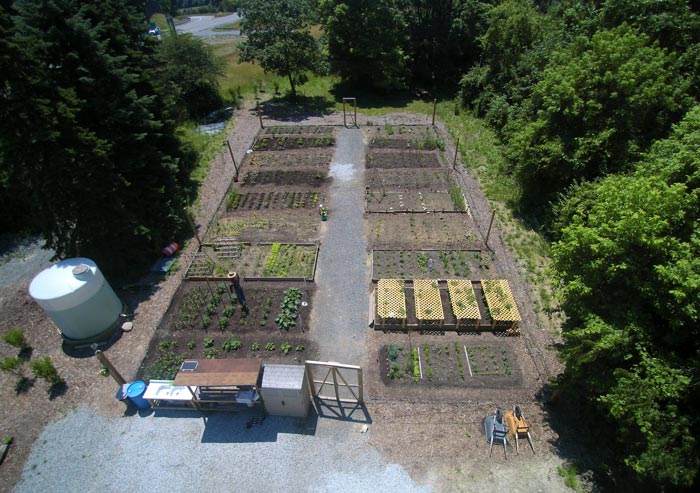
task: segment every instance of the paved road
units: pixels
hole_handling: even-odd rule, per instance
[[[222,36],[240,34],[239,30],[215,31],[213,29],[218,26],[239,21],[241,19],[236,12],[229,15],[221,17],[209,16],[191,16],[189,21],[176,26],[178,34],[189,33],[199,37],[207,37]]]

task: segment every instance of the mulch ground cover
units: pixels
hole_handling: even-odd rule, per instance
[[[209,236],[213,239],[219,237],[235,237],[240,241],[253,243],[270,242],[315,242],[319,240],[319,229],[322,223],[318,211],[310,209],[292,210],[238,211],[223,214],[211,228]]]

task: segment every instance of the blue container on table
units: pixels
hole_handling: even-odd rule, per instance
[[[142,381],[137,381],[130,384],[127,389],[126,394],[128,398],[132,401],[135,406],[141,409],[146,409],[150,408],[150,403],[143,398],[147,385]]]

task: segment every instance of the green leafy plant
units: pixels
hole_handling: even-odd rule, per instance
[[[196,346],[196,341],[194,340],[189,340],[187,344],[188,349],[193,350]]]
[[[289,353],[291,351],[292,347],[288,342],[284,342],[280,347],[280,349],[285,355]]]
[[[229,352],[232,350],[237,350],[241,348],[242,344],[240,340],[231,339],[227,339],[224,343],[222,347],[223,351]]]
[[[0,360],[0,371],[10,373],[21,377],[24,375],[23,364],[23,360],[17,357],[7,357]]]
[[[251,351],[259,351],[261,346],[260,343],[256,342],[254,342],[251,346]]]
[[[205,348],[208,348],[213,347],[214,343],[214,340],[211,338],[206,338],[203,340],[203,344]]]
[[[223,331],[224,331],[227,326],[229,322],[229,317],[225,316],[221,316],[218,320],[218,325],[220,330]]]
[[[50,357],[47,356],[43,358],[31,361],[30,366],[33,374],[38,378],[40,378],[52,384],[57,384],[65,382],[59,374],[54,365]]]
[[[2,339],[8,344],[21,350],[26,350],[29,346],[23,333],[20,329],[12,329],[3,334]]]
[[[205,330],[208,328],[211,323],[211,319],[210,317],[205,315],[205,316],[202,317],[202,325]]]
[[[213,347],[207,347],[203,352],[203,357],[207,359],[218,359],[220,356],[219,350],[217,348]]]
[[[413,348],[412,352],[413,362],[413,379],[415,383],[419,383],[418,382],[420,378],[420,366],[418,352],[418,348]]]
[[[295,350],[296,352],[300,352],[304,351],[305,347],[303,345],[299,344],[295,346]]]
[[[235,310],[235,307],[228,305],[230,306],[226,306],[223,311],[223,316],[230,318],[233,314]]]
[[[166,352],[161,352],[157,360],[147,368],[146,375],[148,380],[170,380],[174,379],[185,357],[184,355],[179,355],[171,351]]]
[[[301,303],[302,293],[299,288],[290,288],[285,291],[283,300],[280,306],[280,311],[275,321],[279,328],[287,330],[296,325],[296,319],[298,315],[298,309]]]
[[[399,379],[403,378],[404,374],[398,363],[392,363],[389,370],[388,376],[392,379]]]
[[[276,347],[275,343],[269,342],[265,345],[265,349],[268,351],[275,351]]]

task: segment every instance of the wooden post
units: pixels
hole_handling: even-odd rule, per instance
[[[358,371],[357,375],[358,379],[358,399],[359,403],[364,403],[363,396],[363,373],[361,367]]]
[[[262,113],[259,102],[257,102],[256,105],[256,111],[258,115],[259,119],[260,127],[261,129],[264,128],[262,117]]]
[[[102,365],[103,365],[107,368],[109,373],[116,382],[120,385],[125,385],[126,381],[111,363],[106,356],[101,350],[96,350],[95,355]]]
[[[357,123],[357,106],[356,99],[353,98],[354,108],[354,122],[355,126],[359,128],[359,126]]]
[[[189,224],[197,241],[200,248],[201,248],[202,244],[202,242],[198,234],[194,221],[189,212],[186,208],[185,213]]]
[[[434,128],[435,124],[435,120],[436,110],[437,99],[434,99],[433,105],[432,120],[432,125]]]
[[[344,97],[343,100],[343,112],[344,126],[347,127],[346,114],[346,102]]]
[[[492,215],[488,229],[488,230],[485,241],[485,244],[488,248],[488,242],[490,235],[492,227],[493,221],[494,223],[495,215],[496,211],[494,209],[492,212]]]
[[[453,169],[457,168],[456,167],[456,163],[459,146],[460,141],[459,136],[457,139],[453,161]]]
[[[227,138],[226,144],[227,142],[228,149],[230,153],[233,163],[235,170],[235,178],[237,179],[239,174],[239,170],[233,153],[230,144],[229,140]]]

